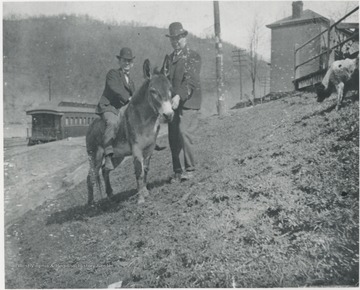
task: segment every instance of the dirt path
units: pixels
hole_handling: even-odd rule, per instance
[[[60,141],[53,143],[43,144],[29,147],[25,146],[21,147],[19,146],[6,149],[4,153],[4,177],[5,190],[4,194],[5,212],[5,226],[11,224],[29,210],[33,210],[40,205],[46,200],[54,198],[63,192],[67,188],[63,181],[67,175],[80,167],[86,167],[87,160],[85,146],[85,137],[79,137]]]
[[[8,226],[18,219],[29,210],[33,210],[47,200],[52,199],[68,190],[70,190],[85,180],[88,170],[88,166],[85,143],[85,137],[78,137],[45,144],[28,147],[24,142],[4,149],[4,180],[5,226]],[[79,196],[73,197],[86,203],[87,199],[87,192],[81,192]],[[166,125],[163,125],[160,132],[159,137],[160,143],[167,130]]]

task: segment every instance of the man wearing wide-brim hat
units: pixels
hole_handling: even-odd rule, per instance
[[[130,48],[125,47],[120,50],[120,54],[116,56],[119,62],[119,69],[111,69],[106,76],[105,88],[96,109],[96,113],[105,121],[106,127],[103,139],[105,148],[105,170],[112,170],[114,169],[111,158],[113,154],[113,141],[122,116],[126,107],[135,91],[135,87],[134,83],[130,78],[130,71],[133,66],[134,57]]]
[[[169,39],[174,50],[170,56],[171,61],[170,70],[170,80],[172,84],[174,93],[172,103],[175,114],[173,121],[168,126],[168,133],[169,141],[172,157],[174,174],[171,180],[173,182],[185,181],[194,177],[195,166],[194,149],[194,139],[198,125],[199,112],[202,98],[201,91],[200,80],[201,58],[199,54],[188,47],[186,37],[188,33],[179,22],[170,23],[169,30],[169,34],[165,34]],[[183,151],[184,162],[182,167],[180,156],[180,151]]]

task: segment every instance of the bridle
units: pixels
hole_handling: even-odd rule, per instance
[[[156,101],[160,104],[162,103],[158,101],[157,98],[152,98],[151,95],[153,95],[149,92],[150,90],[150,89],[149,87],[148,94],[148,102],[150,106],[153,110],[156,115],[159,115],[160,114],[158,110],[154,104],[154,101]],[[154,89],[155,92],[156,90],[156,95],[160,95],[158,94],[158,90]]]

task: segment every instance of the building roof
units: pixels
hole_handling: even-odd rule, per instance
[[[274,28],[287,26],[304,23],[310,22],[314,20],[321,20],[328,23],[331,21],[329,19],[309,9],[306,10],[304,10],[299,18],[293,18],[292,14],[291,16],[290,16],[275,22],[271,24],[266,25],[266,27],[270,28]]]
[[[81,103],[71,102],[66,102],[50,101],[48,102],[39,104],[38,106],[31,108],[25,111],[29,115],[41,113],[45,113],[52,114],[61,115],[65,113],[95,113],[95,110],[96,104]]]

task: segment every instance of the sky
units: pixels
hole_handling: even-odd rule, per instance
[[[116,21],[138,22],[147,26],[154,26],[166,29],[171,22],[180,21],[186,30],[199,37],[205,37],[214,34],[214,22],[213,1],[96,1],[47,1],[35,2],[25,1],[21,2],[15,1],[3,1],[3,17],[13,14],[24,16],[51,15],[64,14],[88,15],[93,18],[109,22]],[[270,49],[271,31],[266,25],[291,15],[292,11],[292,1],[219,1],[220,11],[221,35],[222,40],[233,44],[239,47],[247,49],[249,41],[250,27],[256,17],[262,26],[259,49],[259,53],[266,59],[270,61]],[[310,9],[324,16],[335,20],[358,5],[358,1],[304,1],[304,10]],[[358,12],[355,17],[351,21],[358,21]]]

